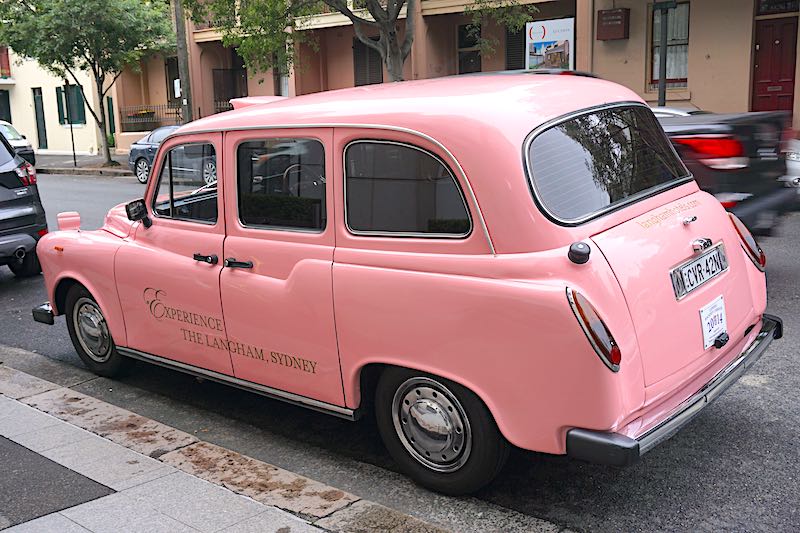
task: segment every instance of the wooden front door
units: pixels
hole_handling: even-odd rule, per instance
[[[797,17],[780,18],[756,21],[755,58],[754,65],[752,111],[792,110],[795,81],[795,64],[796,60],[798,21]]]

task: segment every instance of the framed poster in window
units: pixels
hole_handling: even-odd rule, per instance
[[[575,36],[574,29],[574,18],[565,18],[531,22],[526,24],[526,69],[565,69],[574,70],[575,66],[574,49]]]

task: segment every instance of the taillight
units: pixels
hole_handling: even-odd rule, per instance
[[[749,199],[753,196],[751,193],[718,193],[714,195],[724,208],[729,209],[733,208],[737,206],[739,202]]]
[[[23,186],[35,185],[37,182],[35,169],[30,163],[26,162],[20,166],[15,169],[15,171],[19,178]]]
[[[731,213],[729,213],[730,218],[742,242],[742,245],[751,261],[763,272],[765,270],[766,262],[766,256],[751,233],[738,217]]]
[[[709,167],[722,170],[729,170],[745,168],[749,165],[749,160],[745,155],[744,148],[740,141],[729,135],[694,135],[692,136],[679,136],[670,138],[675,143],[687,147],[695,153],[698,160]]]
[[[606,325],[594,308],[583,295],[573,289],[567,288],[567,297],[571,307],[588,340],[599,357],[608,368],[615,372],[619,370],[622,357],[621,351]]]
[[[48,233],[48,229],[46,228],[43,229],[39,230],[38,229],[37,234],[40,236],[38,237],[42,237]]]

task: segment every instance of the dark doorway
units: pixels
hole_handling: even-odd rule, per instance
[[[752,111],[786,110],[792,112],[795,81],[795,72],[798,23],[797,16],[756,21],[755,56],[752,95]]]
[[[0,90],[0,120],[3,120],[7,122],[12,122],[11,117],[9,92],[6,90]]]
[[[42,92],[42,88],[34,88],[32,89],[35,112],[35,116],[37,132],[38,148],[41,149],[48,149],[48,143],[46,131],[43,101]]]

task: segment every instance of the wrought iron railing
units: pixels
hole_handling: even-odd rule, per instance
[[[127,132],[150,131],[161,126],[183,124],[181,107],[174,104],[163,104],[161,105],[144,105],[124,106],[120,107],[120,113],[121,131]]]
[[[232,104],[228,101],[214,101],[214,113],[218,113],[232,110],[233,108]]]

